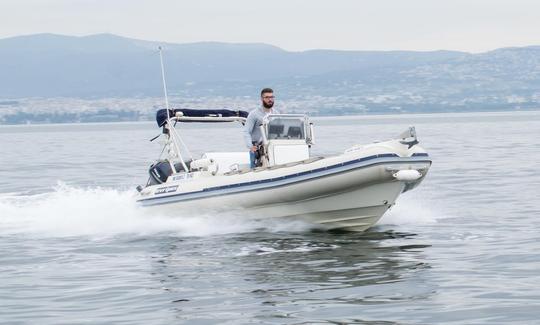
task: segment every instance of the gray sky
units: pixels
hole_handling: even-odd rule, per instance
[[[244,0],[159,0],[152,1],[132,0],[0,0],[0,38],[37,33],[54,33],[72,35],[85,35],[97,33],[111,33],[134,38],[181,43],[203,41],[246,42],[263,42],[294,51],[318,48],[361,50],[431,50],[443,49],[479,52],[501,47],[514,46],[540,45],[540,0],[336,0],[332,1],[316,0],[276,0],[272,1]]]

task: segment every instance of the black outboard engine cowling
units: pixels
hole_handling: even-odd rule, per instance
[[[155,184],[159,184],[164,183],[167,179],[172,173],[172,170],[170,165],[169,162],[165,161],[158,161],[150,166],[149,171],[150,179],[150,183]]]
[[[150,177],[148,185],[152,185],[161,184],[166,182],[168,177],[174,173],[169,162],[165,160],[161,160],[152,164],[149,169],[149,173]],[[184,167],[180,162],[174,165],[176,172],[185,171]],[[186,162],[186,164],[188,167],[190,162]]]

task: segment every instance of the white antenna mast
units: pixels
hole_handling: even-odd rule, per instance
[[[169,129],[169,138],[174,133],[172,142],[176,149],[176,153],[180,159],[180,161],[183,166],[185,171],[190,171],[186,164],[181,154],[180,147],[174,139],[179,139],[186,149],[191,157],[190,153],[185,145],[182,140],[178,135],[175,128],[171,127],[170,112],[168,97],[167,90],[165,75],[164,65],[163,61],[162,48],[161,46],[158,47],[160,58],[161,70],[163,87],[165,99],[166,108],[167,112],[167,121]],[[176,173],[176,169],[173,162],[169,161],[172,170]]]
[[[159,51],[161,67],[162,81],[165,99],[165,102],[167,111],[167,115],[168,119],[170,119],[169,112],[169,106],[167,90],[166,81],[165,76],[163,59],[162,52],[162,47],[160,46],[158,47]]]

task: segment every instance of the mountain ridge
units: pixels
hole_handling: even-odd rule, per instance
[[[37,34],[0,39],[0,99],[10,99],[40,97],[108,98],[113,97],[160,96],[162,90],[157,46],[163,45],[168,88],[171,94],[187,98],[220,96],[229,97],[253,96],[263,87],[270,86],[276,88],[283,99],[302,99],[317,96],[324,98],[349,98],[341,105],[349,109],[367,110],[402,109],[461,110],[491,107],[540,107],[540,46],[508,47],[480,53],[441,50],[431,51],[348,51],[321,49],[293,52],[263,43],[224,43],[220,42],[164,43],[128,38],[112,34],[100,34],[81,36],[66,36],[54,34]]]

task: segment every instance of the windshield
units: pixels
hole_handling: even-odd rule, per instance
[[[275,139],[305,139],[305,124],[303,118],[291,117],[270,117],[267,127],[268,136],[266,137],[270,140]]]

